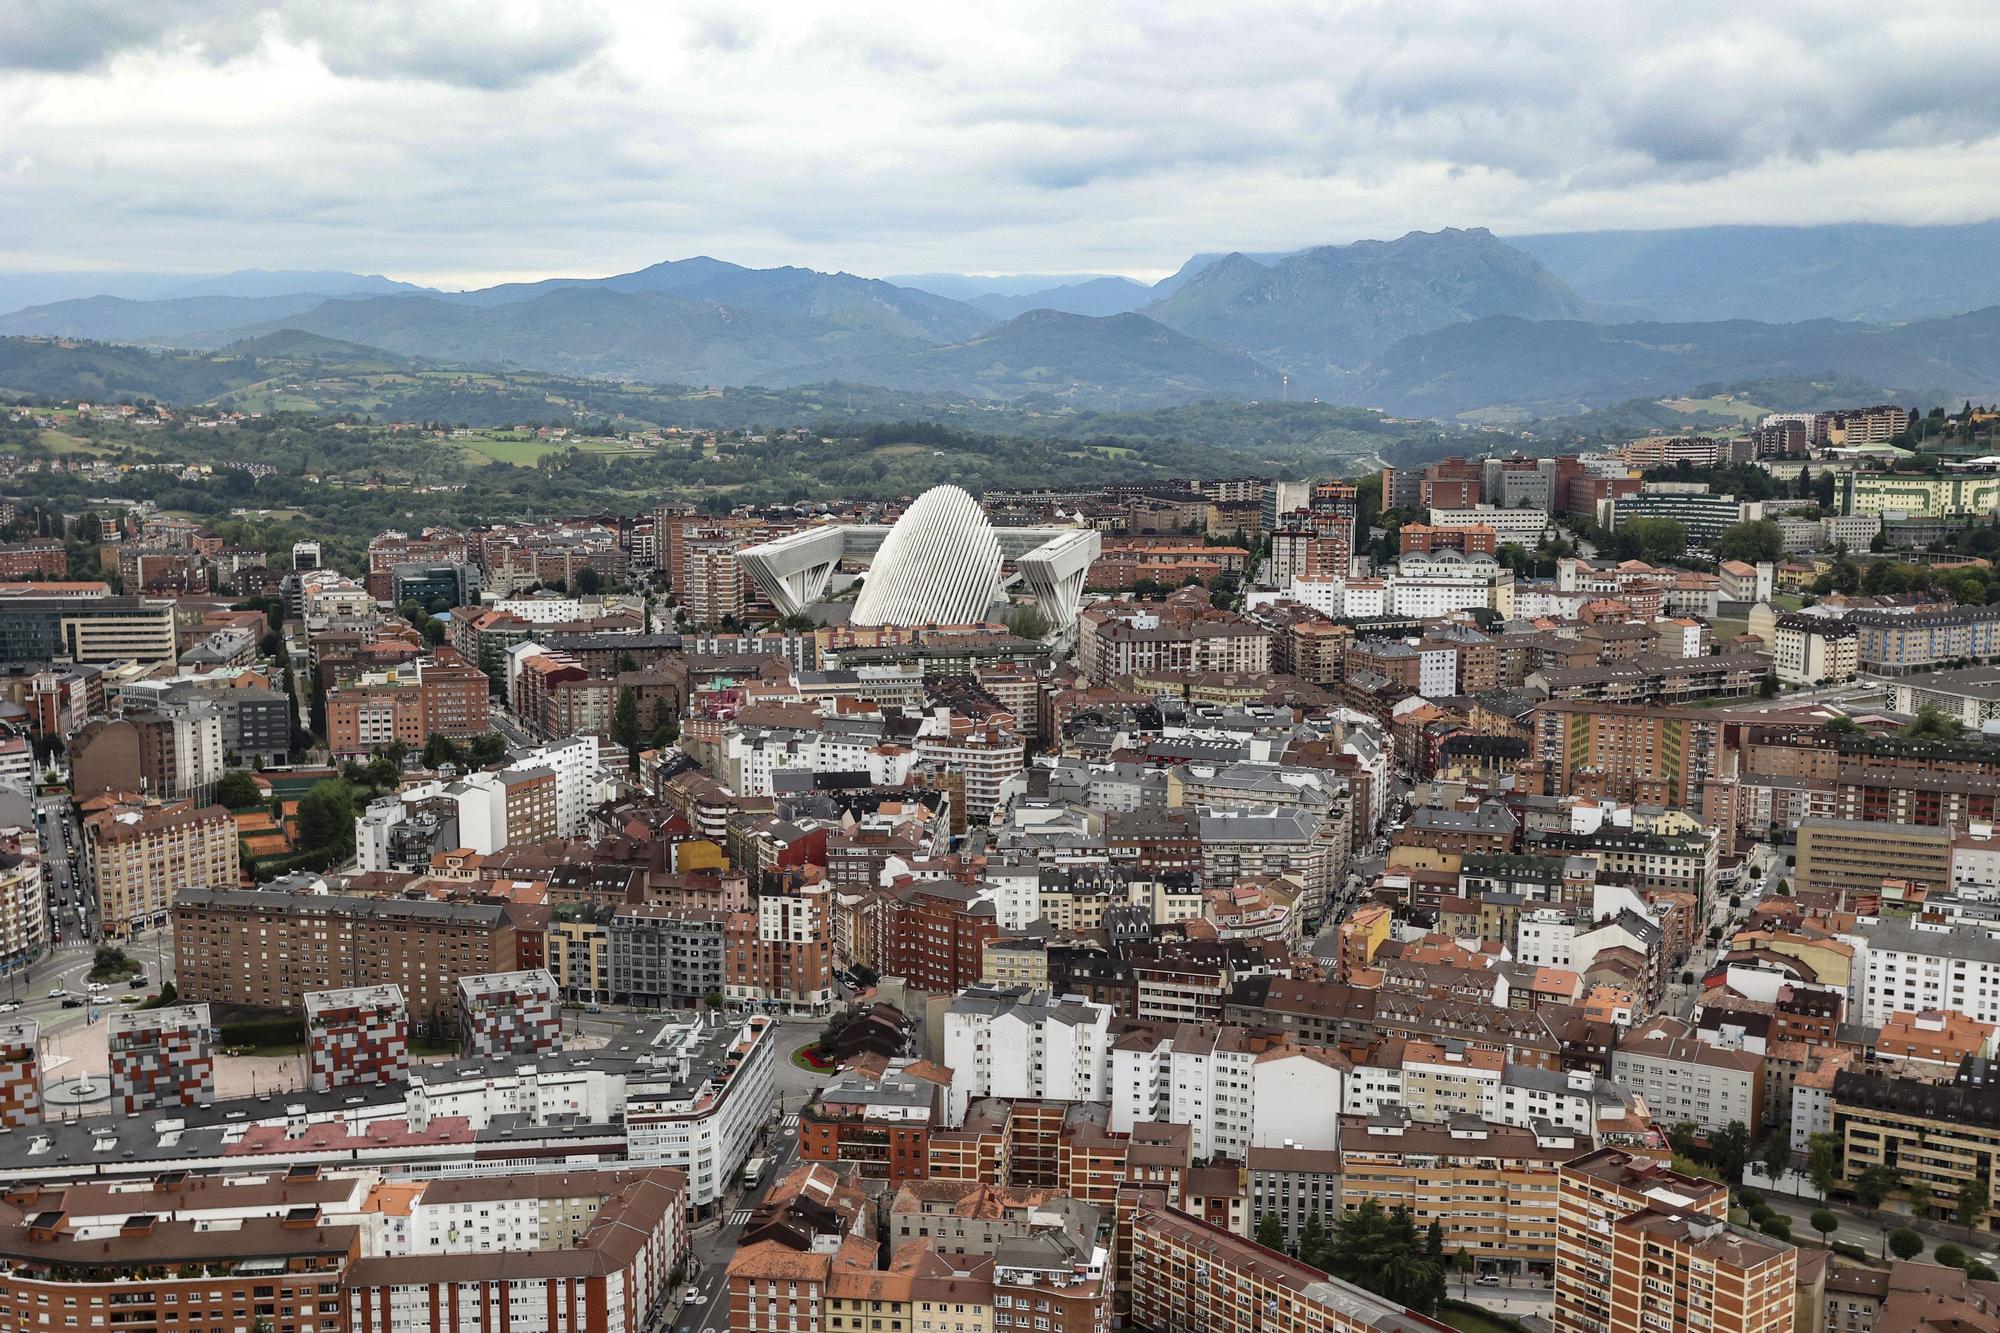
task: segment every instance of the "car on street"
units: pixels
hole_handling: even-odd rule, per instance
[[[0,1002],[0,1013],[11,1013],[19,1010],[21,1006],[18,1002]]]
[[[68,993],[65,988],[58,986],[50,989],[48,993],[49,998],[62,998],[66,997]]]

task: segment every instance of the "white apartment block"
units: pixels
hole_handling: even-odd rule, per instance
[[[1894,1012],[1951,1011],[1983,1023],[2000,1025],[2000,942],[1980,926],[1963,926],[1948,930],[1920,928],[1902,922],[1882,920],[1868,930],[1859,1023],[1880,1028]]]
[[[1184,1025],[1167,1038],[1143,1031],[1128,1033],[1111,1048],[1110,1130],[1128,1134],[1134,1125],[1156,1121],[1190,1126],[1195,1156],[1242,1156],[1249,1146],[1337,1147],[1338,1121],[1330,1109],[1342,1104],[1345,1062],[1337,1055],[1314,1048],[1253,1042],[1243,1027]]]
[[[1111,1007],[1075,998],[1060,999],[1023,987],[980,986],[969,987],[944,1013],[944,1062],[952,1072],[947,1109],[948,1124],[960,1124],[972,1100],[987,1097],[1088,1101],[1107,1098]]]

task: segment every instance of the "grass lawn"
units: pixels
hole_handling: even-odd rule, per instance
[[[76,453],[103,456],[116,453],[122,445],[107,445],[55,429],[44,429],[39,432],[39,443],[58,454],[72,454]]]
[[[1659,400],[1661,405],[1678,412],[1689,413],[1703,413],[1733,417],[1747,421],[1754,420],[1764,415],[1767,409],[1737,397],[1712,397],[1700,399],[1680,398]]]
[[[832,1073],[836,1066],[830,1062],[821,1063],[814,1054],[817,1041],[803,1045],[792,1052],[791,1063],[798,1068],[816,1073]]]
[[[560,440],[543,440],[533,436],[480,434],[452,442],[463,448],[493,461],[505,462],[518,467],[533,467],[543,455],[562,451],[574,447],[588,453],[628,453],[645,452],[619,440],[576,437]]]
[[[1747,619],[1735,618],[1716,618],[1711,621],[1714,639],[1719,642],[1747,633]]]
[[[1802,608],[1804,601],[1802,596],[1795,594],[1774,594],[1771,600],[1774,607],[1790,611],[1796,611]]]
[[[1452,1301],[1444,1304],[1436,1314],[1438,1319],[1463,1333],[1519,1333],[1521,1326],[1513,1321],[1469,1307],[1460,1302]]]

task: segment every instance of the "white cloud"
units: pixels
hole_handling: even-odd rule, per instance
[[[1506,232],[1720,222],[1961,221],[2000,215],[2000,103],[1987,88],[2000,31],[1950,0],[1757,8],[1708,0],[1635,4],[1110,4],[759,6],[385,0],[258,5],[245,0],[21,0],[0,8],[0,101],[9,187],[0,193],[0,268],[347,267],[446,282],[613,271],[690,253],[860,271],[1168,271],[1196,249],[1274,249],[1459,224]]]

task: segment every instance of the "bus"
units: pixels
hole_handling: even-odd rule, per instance
[[[769,1167],[769,1157],[760,1155],[751,1157],[744,1165],[741,1175],[743,1188],[748,1190],[757,1188],[762,1184]]]

